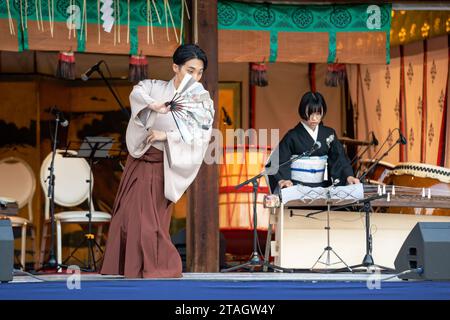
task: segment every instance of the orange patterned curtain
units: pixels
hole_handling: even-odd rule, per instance
[[[444,164],[439,146],[448,145],[444,132],[443,124],[449,125],[443,120],[447,119],[446,107],[447,107],[449,64],[449,45],[448,36],[441,36],[391,49],[391,65],[354,65],[348,66],[349,87],[354,107],[357,139],[368,139],[368,133],[373,130],[380,141],[387,140],[387,145],[392,145],[398,138],[397,131],[388,140],[389,132],[396,128],[401,128],[407,140],[402,152],[396,146],[384,160],[395,164],[400,161],[409,162],[419,162],[437,165]],[[372,157],[376,150],[371,150]]]

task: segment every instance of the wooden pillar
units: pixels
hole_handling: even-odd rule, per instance
[[[187,268],[189,272],[217,272],[219,268],[219,230],[218,207],[218,164],[211,165],[203,164],[188,193],[189,205],[189,211],[187,217]],[[191,29],[186,43],[196,43],[206,52],[208,59],[208,67],[202,78],[202,83],[210,93],[213,100],[216,111],[215,115],[214,128],[217,128],[218,108],[217,104],[218,100],[218,42],[217,19],[217,0],[191,0],[192,14]]]

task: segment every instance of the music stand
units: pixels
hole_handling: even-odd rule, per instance
[[[88,233],[84,235],[84,238],[82,242],[65,260],[63,264],[69,259],[74,256],[77,250],[87,242],[88,252],[88,261],[86,267],[82,271],[93,272],[97,271],[97,267],[94,252],[94,246],[103,254],[101,247],[95,240],[95,236],[92,232],[92,188],[93,170],[94,160],[101,159],[110,159],[114,157],[110,153],[114,142],[112,138],[108,137],[85,137],[80,146],[76,154],[71,154],[67,152],[71,143],[70,142],[64,155],[68,157],[84,158],[88,161],[90,169],[89,178],[87,181],[89,185],[88,212],[85,217],[88,217]]]

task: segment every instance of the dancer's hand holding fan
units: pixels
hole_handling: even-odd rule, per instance
[[[198,82],[190,75],[186,74],[176,91],[174,96],[171,101],[166,102],[165,105],[168,106],[182,138],[185,142],[190,144],[196,138],[200,138],[204,132],[209,130],[211,128],[214,118],[214,112],[213,103],[209,95],[208,91],[205,90],[202,84]]]

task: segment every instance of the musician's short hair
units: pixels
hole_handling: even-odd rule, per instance
[[[198,59],[202,61],[204,66],[203,70],[207,69],[208,62],[206,54],[198,45],[194,44],[185,44],[179,46],[174,53],[172,59],[173,57],[173,63],[180,66],[184,65],[187,61],[194,59]]]
[[[317,92],[310,92],[305,93],[301,99],[298,110],[299,115],[302,119],[307,120],[310,118],[311,114],[319,112],[324,117],[327,111],[326,103],[321,93]]]

